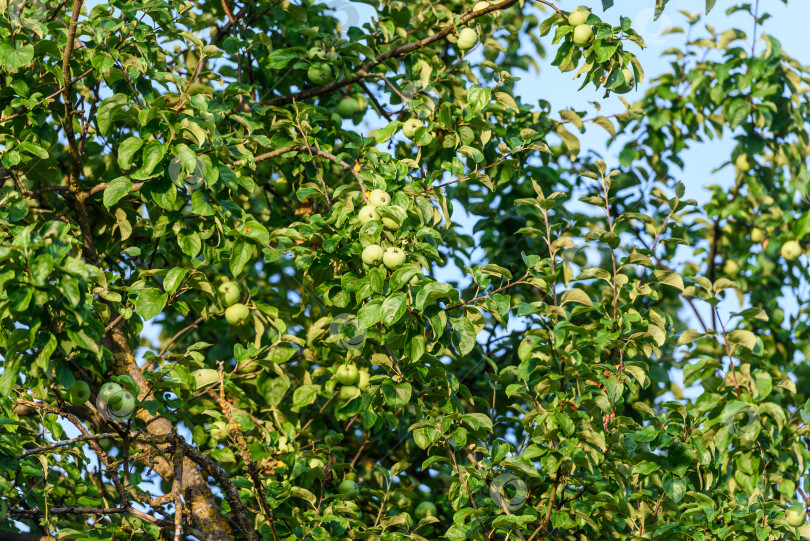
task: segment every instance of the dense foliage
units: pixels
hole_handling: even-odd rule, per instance
[[[682,14],[665,74],[645,82],[641,36],[615,7],[603,17],[553,1],[367,0],[377,11],[362,24],[352,3],[279,0],[0,1],[0,325],[0,531],[24,533],[14,539],[376,539],[743,540],[808,539],[810,387],[808,153],[809,69],[789,56],[763,23],[775,0],[705,6],[750,14],[748,30],[704,26],[700,14]],[[516,79],[547,57],[554,69],[579,78],[589,99],[626,103],[618,116],[528,103],[515,91]],[[714,186],[705,205],[686,192],[712,181],[678,182],[688,149],[720,137],[735,141],[734,151],[712,165],[735,170],[734,186]],[[608,136],[618,159],[606,164],[577,140],[588,129]],[[692,399],[670,377],[681,372]]]

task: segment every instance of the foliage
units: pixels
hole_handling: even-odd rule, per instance
[[[684,14],[683,46],[668,50],[671,70],[648,82],[636,54],[645,44],[626,15],[588,16],[594,41],[576,47],[566,14],[551,2],[368,2],[377,9],[373,22],[342,25],[335,10],[356,14],[351,3],[141,0],[104,3],[4,0],[0,30],[2,169],[0,192],[0,529],[58,535],[60,539],[635,539],[810,539],[810,527],[802,523],[807,494],[810,341],[807,289],[810,236],[807,157],[808,69],[789,56],[774,37],[703,26],[700,15]],[[625,102],[626,112],[611,116],[525,103],[515,92],[516,78],[548,54],[551,65],[582,80],[581,93]],[[677,179],[688,149],[722,136],[737,142],[732,155],[719,159],[737,175],[731,189],[712,185],[709,201],[699,205]],[[581,149],[578,136],[595,125],[607,133],[620,159],[612,165]],[[725,3],[724,10],[749,12],[758,26],[768,5]],[[688,400],[671,376],[679,371],[699,396]],[[644,92],[623,97],[637,83]]]

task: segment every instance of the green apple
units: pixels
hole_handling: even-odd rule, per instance
[[[354,384],[358,378],[358,369],[356,365],[352,363],[340,365],[336,371],[335,378],[340,384],[349,386]]]
[[[383,257],[383,262],[385,266],[392,270],[396,269],[398,267],[403,264],[406,258],[406,254],[401,248],[395,247],[390,247],[385,250]]]
[[[361,256],[364,263],[368,265],[377,265],[381,263],[383,258],[384,250],[379,245],[375,244],[371,244],[364,249]]]
[[[281,196],[285,196],[290,194],[292,190],[289,181],[285,178],[278,178],[273,182],[271,187],[277,194]]]
[[[88,401],[90,397],[90,388],[86,381],[76,381],[73,386],[72,385],[68,391],[68,399],[70,403],[76,406],[82,405]]]
[[[356,385],[360,391],[364,391],[368,388],[370,379],[370,374],[366,369],[362,369],[358,371],[358,379]]]
[[[467,27],[462,29],[459,33],[457,44],[460,49],[464,51],[468,50],[472,48],[477,44],[478,40],[478,35],[476,31],[472,28]]]
[[[359,495],[359,490],[356,482],[352,480],[346,479],[339,484],[338,488],[338,492],[341,494],[356,497]]]
[[[389,216],[384,216],[381,219],[382,225],[386,228],[394,231],[398,230],[401,224],[397,218],[387,217]],[[396,208],[402,210],[403,214],[405,212],[402,208],[397,206],[391,208]]]
[[[793,527],[798,527],[804,524],[806,520],[806,514],[805,510],[803,506],[799,504],[795,504],[788,509],[785,514],[785,518],[788,524]]]
[[[632,70],[628,68],[623,68],[622,72],[625,82],[624,84],[613,90],[615,92],[619,94],[625,94],[633,90],[634,86],[635,76]]]
[[[122,392],[111,397],[108,403],[108,415],[121,419],[128,417],[135,410],[135,397],[128,390],[123,390]]]
[[[195,380],[195,388],[198,389],[202,388],[219,381],[219,375],[216,369],[205,368],[196,370],[191,373]]]
[[[317,62],[310,65],[307,72],[307,76],[312,83],[319,85],[325,85],[332,77],[331,68],[326,64]]]
[[[788,261],[792,261],[797,259],[802,252],[801,247],[798,242],[794,240],[791,240],[784,243],[781,248],[781,254],[784,259]]]
[[[589,25],[584,24],[574,27],[573,37],[573,41],[574,45],[581,47],[585,47],[591,44],[592,40],[593,42],[594,34],[593,29]]]
[[[391,203],[391,198],[389,194],[383,190],[379,189],[374,189],[369,195],[369,202],[372,206],[377,207],[387,206]]]
[[[123,392],[123,388],[119,384],[112,382],[107,383],[103,384],[99,391],[97,398],[99,402],[108,403],[112,397],[118,395]]]
[[[735,164],[736,169],[744,173],[751,170],[751,165],[747,154],[741,154],[736,157]]]
[[[344,97],[338,104],[336,109],[338,114],[343,118],[350,118],[360,110],[359,102],[354,98],[350,97]]]
[[[423,501],[417,505],[414,514],[416,518],[421,519],[428,517],[435,517],[437,513],[437,508],[432,502],[428,501]]]
[[[729,276],[736,276],[740,270],[740,266],[738,262],[730,259],[725,261],[723,268],[724,273]]]
[[[581,6],[574,9],[568,17],[568,21],[569,25],[576,27],[577,26],[585,24],[587,20],[591,13],[589,9],[585,6]]]
[[[761,229],[756,227],[751,230],[750,238],[752,242],[757,243],[761,243],[765,237],[765,232]]]
[[[424,123],[420,120],[415,118],[411,118],[406,121],[403,126],[402,130],[404,135],[409,139],[413,140],[418,129],[424,126]]]
[[[237,372],[240,374],[247,374],[255,372],[261,367],[255,359],[246,359],[237,363]]]
[[[247,306],[241,303],[237,303],[228,307],[225,311],[225,317],[229,324],[233,326],[242,326],[246,324],[250,317],[250,311]]]
[[[359,211],[358,216],[359,222],[364,225],[371,221],[379,220],[379,215],[376,211],[374,205],[366,205]]]
[[[221,284],[218,288],[218,293],[220,301],[226,308],[234,304],[239,300],[241,293],[239,286],[234,282],[229,281]]]
[[[784,321],[785,317],[783,309],[779,308],[775,308],[771,313],[770,318],[776,325],[780,326]]]
[[[358,387],[351,385],[345,385],[341,387],[339,393],[339,399],[343,401],[348,401],[357,396],[358,392]]]

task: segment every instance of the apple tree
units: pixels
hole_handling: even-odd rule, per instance
[[[555,0],[363,1],[374,9],[368,21],[347,0],[0,0],[0,360],[0,539],[397,540],[808,539],[810,386],[808,133],[810,72],[769,31],[767,10],[785,2],[705,2],[747,28],[707,26],[702,15],[676,11],[663,0],[644,6],[677,19],[664,74],[644,78],[644,38],[613,0],[576,8]],[[540,89],[552,71],[576,79],[592,106],[582,110],[521,97],[519,79],[541,67]],[[699,178],[683,183],[683,172],[695,147],[715,149]],[[610,158],[579,142],[585,133],[610,143]]]

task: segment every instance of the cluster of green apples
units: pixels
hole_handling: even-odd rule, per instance
[[[356,364],[349,362],[339,366],[334,374],[335,379],[340,386],[339,396],[340,400],[346,401],[350,400],[368,388],[370,379],[370,373],[365,369],[358,369]]]
[[[113,418],[109,420],[122,420],[129,417],[134,411],[136,402],[134,395],[117,383],[113,382],[109,382],[102,385],[97,396],[97,405],[102,413],[106,413],[106,418]]]
[[[239,287],[235,282],[225,281],[218,288],[218,296],[221,303],[225,309],[224,315],[229,324],[236,327],[244,326],[250,320],[250,311],[248,307],[239,301],[241,297],[241,291]]]
[[[384,227],[390,230],[396,230],[401,226],[397,221],[387,216],[381,218],[376,208],[390,206],[391,198],[389,194],[383,190],[375,189],[369,194],[369,204],[360,209],[358,216],[359,222],[364,225],[372,221],[380,221]],[[361,257],[365,265],[376,266],[382,263],[390,270],[394,270],[403,264],[406,259],[406,253],[401,248],[393,246],[383,249],[379,244],[370,244],[364,248]]]
[[[574,9],[568,16],[568,24],[573,27],[573,34],[572,39],[574,44],[578,47],[587,47],[594,41],[594,33],[593,28],[586,22],[592,13],[586,6],[581,6]]]

